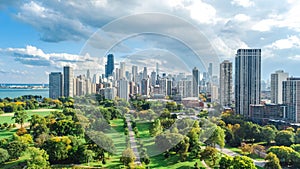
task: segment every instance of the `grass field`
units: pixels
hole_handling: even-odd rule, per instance
[[[37,109],[35,110],[24,110],[26,111],[28,116],[27,120],[30,119],[31,116],[35,114],[38,114],[42,116],[46,116],[50,114],[50,112],[55,111],[61,111],[63,110],[55,109]],[[0,117],[0,124],[3,124],[5,122],[9,124],[14,123],[14,120],[12,119],[13,113],[6,114],[5,112],[5,114],[1,114]]]
[[[38,109],[34,110],[26,110],[28,117],[26,121],[28,121],[31,117],[32,115],[37,114],[42,115],[40,116],[45,116],[49,115],[51,111],[61,111],[63,110],[55,109]],[[13,124],[14,122],[13,118],[12,120],[13,113],[8,113],[10,114],[1,114],[0,117],[0,124],[6,123],[5,122],[9,124]],[[14,129],[16,128],[10,130],[4,129],[5,130],[0,130],[0,139],[7,138],[11,137],[16,131],[17,129]]]

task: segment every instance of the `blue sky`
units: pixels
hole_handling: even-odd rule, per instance
[[[78,1],[42,0],[38,1],[32,0],[0,1],[0,83],[47,83],[49,71],[61,71],[63,65],[72,65],[76,62],[87,62],[95,73],[102,73],[105,61],[103,54],[99,55],[83,52],[95,31],[117,19],[125,16],[150,12],[163,13],[184,19],[203,33],[215,50],[219,58],[220,62],[225,59],[234,60],[235,51],[239,48],[262,48],[262,79],[269,79],[271,73],[277,70],[282,69],[294,76],[300,76],[299,66],[300,62],[300,2],[296,0],[277,1],[271,0],[225,0],[221,2],[217,0],[157,0],[147,1],[129,0],[125,2],[120,0],[94,0]],[[115,53],[116,57],[134,63],[138,58],[142,62],[153,65],[156,61],[167,67],[166,71],[172,70],[184,60],[189,60],[188,56],[193,55],[178,41],[171,38],[154,35],[144,34],[124,40],[113,48],[111,52]],[[154,17],[152,22],[143,20],[148,27],[159,32],[171,29],[165,24],[156,25],[153,23],[164,23],[172,21]],[[173,27],[172,32],[186,33],[180,24]],[[183,71],[187,71],[193,67],[193,59],[188,66],[177,66]],[[102,41],[97,41],[97,45],[104,48],[109,39]],[[188,37],[192,43],[195,37]],[[114,38],[119,37],[115,33]]]

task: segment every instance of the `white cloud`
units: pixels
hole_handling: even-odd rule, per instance
[[[196,1],[188,7],[187,8],[190,12],[190,17],[195,20],[199,22],[199,23],[210,24],[217,22],[216,21],[216,9],[212,6],[206,3],[204,3],[200,1]]]
[[[244,7],[246,8],[249,7],[254,6],[254,2],[250,0],[232,0],[231,3],[231,4]]]
[[[296,55],[292,56],[289,56],[288,59],[296,61],[300,61],[300,55]]]
[[[285,39],[281,39],[274,42],[270,45],[268,47],[275,49],[287,49],[296,48],[300,48],[300,40],[298,36],[292,35],[294,36],[289,36],[289,37]]]
[[[13,48],[1,49],[0,52],[10,56],[14,57],[16,61],[20,62],[27,66],[31,67],[36,66],[51,66],[55,67],[60,68],[64,66],[69,65],[73,67],[78,69],[82,69],[89,65],[99,69],[104,67],[100,65],[100,63],[104,63],[104,61],[101,62],[100,58],[91,57],[88,53],[84,56],[72,54],[64,53],[46,53],[41,49],[36,48],[38,47],[28,45],[26,48]]]
[[[234,16],[234,19],[239,22],[245,22],[250,20],[250,17],[248,15],[242,14],[238,14]]]

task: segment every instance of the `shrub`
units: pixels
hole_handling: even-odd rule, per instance
[[[10,156],[9,157],[8,151],[2,148],[0,148],[0,164],[2,164],[8,160]]]

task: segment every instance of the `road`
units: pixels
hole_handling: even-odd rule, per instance
[[[235,157],[233,156],[242,156],[239,154],[234,152],[229,149],[225,148],[221,148],[217,145],[216,144],[216,149],[223,153],[227,155]],[[259,161],[260,160],[255,160],[253,159],[255,165],[260,167],[264,167],[264,166],[266,162],[265,160]]]
[[[128,133],[130,142],[130,146],[134,153],[136,157],[135,162],[136,165],[141,165],[139,152],[138,151],[136,142],[135,137],[135,135],[132,128],[130,121],[130,116],[128,115],[125,117],[126,119],[128,130],[129,132]]]

